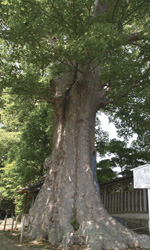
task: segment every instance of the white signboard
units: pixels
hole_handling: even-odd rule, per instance
[[[134,185],[135,190],[137,188],[141,189],[143,188],[150,189],[150,164],[146,164],[144,165],[133,169]]]
[[[143,189],[142,188],[148,189],[148,202],[149,218],[148,222],[149,232],[149,236],[150,234],[150,164],[145,164],[145,165],[137,167],[138,168],[131,169],[133,170],[134,186],[135,190],[137,188]]]

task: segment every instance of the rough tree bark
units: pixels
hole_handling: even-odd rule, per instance
[[[105,92],[100,84],[98,69],[90,67],[85,75],[81,77],[77,74],[66,74],[52,81],[55,97],[54,105],[55,113],[55,119],[53,145],[53,149],[52,154],[47,163],[47,173],[45,181],[41,190],[30,212],[31,219],[30,224],[30,234],[35,238],[47,238],[50,242],[59,244],[65,250],[74,243],[83,241],[88,245],[88,249],[94,250],[116,248],[122,249],[133,246],[149,247],[149,237],[145,236],[138,236],[131,231],[125,228],[118,222],[110,216],[104,208],[102,204],[94,183],[92,168],[92,159],[94,144],[94,135],[95,117],[96,111],[104,105],[105,101]]]

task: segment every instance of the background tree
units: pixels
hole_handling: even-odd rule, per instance
[[[103,151],[105,148],[106,152],[103,156],[107,155],[105,156],[108,158],[100,160],[96,167],[98,167],[97,172],[99,183],[100,184],[104,182],[106,182],[114,178],[118,175],[125,176],[132,175],[132,173],[131,169],[135,168],[136,167],[141,166],[147,163],[150,161],[149,150],[146,150],[146,148],[143,149],[136,147],[137,143],[137,141],[135,146],[135,142],[130,148],[124,141],[113,139],[108,144],[103,146]],[[114,173],[116,172],[112,170],[116,168],[120,168],[120,172],[118,169],[118,173]],[[97,150],[99,150],[99,147],[97,147]]]
[[[109,121],[116,123],[116,130],[117,138],[109,140],[109,132],[102,131],[101,127],[101,123],[99,119],[99,115],[97,116],[96,135],[96,149],[99,156],[97,166],[97,172],[99,184],[106,182],[118,176],[123,176],[132,175],[132,169],[138,166],[143,165],[150,162],[150,144],[148,140],[149,136],[149,132],[148,125],[149,113],[146,111],[150,108],[148,106],[139,111],[132,127],[128,120],[132,120],[126,116],[126,123],[125,119],[121,119],[118,115],[116,116],[107,111],[107,115],[109,115]],[[142,116],[146,116],[146,119],[141,120],[141,122],[138,122],[138,114],[142,114]],[[117,166],[118,172],[114,172]],[[138,131],[136,129],[138,126]],[[131,117],[131,114],[128,115]]]
[[[112,248],[125,248],[137,245],[144,247],[149,247],[149,237],[138,236],[120,225],[105,211],[97,193],[93,179],[93,158],[95,154],[94,139],[95,115],[98,110],[104,108],[116,113],[122,105],[126,110],[134,100],[135,107],[141,101],[140,96],[141,91],[147,93],[149,89],[149,59],[146,55],[149,47],[149,23],[148,0],[142,1],[137,0],[123,1],[108,1],[92,0],[82,1],[52,0],[48,2],[44,0],[20,1],[3,0],[2,5],[2,44],[1,48],[2,68],[2,80],[1,89],[6,93],[9,87],[9,93],[14,94],[30,95],[53,104],[54,112],[54,129],[52,154],[47,165],[47,175],[43,186],[30,213],[31,217],[30,232],[33,237],[49,239],[52,243],[58,243],[66,249],[75,242],[81,242],[81,238],[88,245],[89,249]],[[71,223],[72,217],[76,222],[77,228]]]
[[[46,157],[51,154],[53,116],[53,112],[49,105],[45,103],[40,103],[31,101],[21,98],[17,98],[8,94],[2,96],[3,104],[1,111],[1,123],[4,125],[0,128],[0,132],[1,158],[1,168],[0,189],[3,190],[3,201],[1,205],[2,208],[14,210],[15,205],[16,212],[20,214],[23,208],[23,199],[17,194],[17,190],[21,187],[26,186],[36,181],[40,177],[46,173],[43,169],[43,163]]]

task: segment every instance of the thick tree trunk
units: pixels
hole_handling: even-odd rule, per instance
[[[138,237],[130,231],[125,228],[111,217],[104,208],[102,204],[94,182],[92,168],[92,159],[94,147],[94,137],[95,115],[97,110],[103,105],[105,96],[103,89],[99,85],[99,81],[98,72],[91,70],[86,76],[79,80],[76,75],[68,74],[61,79],[57,79],[53,83],[55,90],[55,119],[53,145],[53,152],[47,163],[47,172],[46,179],[33,207],[30,212],[31,217],[30,234],[35,238],[48,238],[50,242],[59,244],[64,249],[76,242],[84,242],[88,245],[88,249],[97,250],[103,248],[108,249],[117,247],[121,249],[125,248],[129,246],[140,245],[148,247],[148,238],[142,238]]]

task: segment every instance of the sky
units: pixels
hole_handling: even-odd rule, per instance
[[[100,113],[99,118],[101,122],[101,126],[103,130],[108,132],[109,134],[109,139],[113,139],[115,138],[121,140],[123,140],[123,137],[121,138],[117,136],[117,130],[114,124],[109,122],[109,120],[107,116],[103,113],[101,111],[101,115]],[[137,139],[137,134],[134,134],[132,138],[130,139],[128,143],[128,147],[130,147],[130,146],[132,142],[132,141]],[[116,167],[118,168],[113,168],[113,170],[119,173],[121,169],[120,167]],[[97,161],[99,161],[101,159],[98,155],[97,157]]]
[[[103,113],[102,112],[99,116],[100,122],[101,120],[101,125],[103,130],[109,132],[109,138],[111,139],[116,138],[120,140],[123,140],[123,137],[121,138],[117,136],[117,130],[114,124],[109,122],[109,120],[107,116]],[[134,134],[132,138],[130,139],[129,140],[128,146],[131,146],[129,145],[133,142],[132,141],[137,139],[137,134]]]
[[[108,117],[103,113],[102,112],[99,116],[99,118],[101,122],[102,129],[105,131],[108,131],[109,133],[109,138],[112,139],[117,137],[117,131],[115,125],[113,123],[109,123]]]

